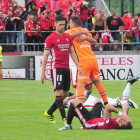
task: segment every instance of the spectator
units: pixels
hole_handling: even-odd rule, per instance
[[[30,31],[32,32],[26,32],[26,43],[33,43],[34,37],[35,32],[32,31],[36,31],[39,29],[37,27],[36,29],[36,24],[34,23],[35,19],[35,16],[34,15],[30,15],[29,18],[29,19],[26,24],[26,31]],[[33,50],[33,45],[27,45],[28,51],[33,51],[34,49]],[[25,50],[26,52],[26,47]]]
[[[68,22],[65,14],[63,9],[59,9],[58,11],[59,11],[61,16],[65,18],[65,30],[67,30],[67,24]]]
[[[91,31],[93,27],[92,19],[94,16],[94,10],[95,10],[93,6],[92,9],[90,11],[88,21],[88,29]]]
[[[36,33],[35,34],[35,43],[43,43],[43,37],[41,32],[42,30],[41,24],[38,22],[36,24],[36,28],[38,29]],[[35,45],[35,51],[38,51],[38,47],[39,47],[39,51],[43,51],[44,46],[42,45]]]
[[[4,30],[5,32],[5,18],[4,18],[2,10],[0,10],[0,43],[4,43],[5,37]],[[3,48],[3,45],[2,46]],[[3,49],[4,51],[4,48]]]
[[[119,39],[119,34],[121,30],[123,25],[124,25],[123,21],[118,17],[118,13],[113,13],[113,16],[109,16],[107,19],[107,30],[110,31],[117,31],[115,32],[111,32],[112,35],[115,41],[115,43],[118,43]],[[114,49],[116,52],[117,48],[117,44],[114,45]]]
[[[31,12],[30,10],[29,15],[32,15],[37,16],[38,14],[37,6],[35,2],[31,0],[29,0],[26,5],[26,9],[28,12],[29,8],[30,5],[31,8]]]
[[[66,17],[69,24],[69,22],[71,17],[76,16],[77,12],[76,5],[75,3],[72,3],[72,5],[68,12],[67,16]]]
[[[128,32],[132,29],[133,25],[133,24],[132,20],[130,16],[128,16],[128,11],[124,11],[123,13],[123,17],[121,17],[121,19],[123,22],[124,23],[123,28],[124,30],[128,30]]]
[[[12,8],[13,16],[15,16],[15,17],[19,15],[19,12],[20,14],[23,10],[24,11],[23,7],[16,3],[15,2]]]
[[[83,1],[85,2],[81,2],[80,7],[80,14],[81,24],[82,28],[84,26],[86,28],[88,28],[88,19],[90,11],[89,12],[88,3],[90,2]]]
[[[54,16],[56,17],[60,15],[60,11],[55,11],[55,15]]]
[[[45,43],[45,40],[47,37],[48,36],[51,34],[50,30],[51,26],[49,25],[52,25],[52,21],[54,21],[54,18],[50,17],[50,15],[51,11],[44,10],[46,11],[44,11],[45,13],[42,19],[42,20],[41,24],[42,22],[42,31],[46,31],[44,32],[43,33],[43,40]]]
[[[125,34],[127,35],[127,39],[128,37],[131,41],[133,37],[133,36],[131,32],[133,25],[133,24],[132,20],[130,16],[128,16],[128,11],[124,11],[123,13],[123,17],[121,17],[121,18],[124,23],[123,29],[128,31],[125,32]],[[124,45],[127,47],[123,49],[130,50],[130,45]]]
[[[14,21],[16,20],[20,20],[20,18],[18,17],[13,17],[13,15],[12,11],[8,11],[8,17],[6,17],[6,31],[10,31],[8,32],[6,32],[6,42],[9,43],[10,43],[10,37],[11,39],[11,43],[14,43],[15,41],[15,32],[13,32],[14,30]],[[9,45],[7,45],[6,50],[8,53],[10,50],[10,49]],[[12,50],[11,48],[12,52],[15,52],[15,47],[16,46],[12,45]]]
[[[92,30],[93,34],[95,31],[99,31],[99,43],[102,43],[102,35],[101,30],[102,32],[105,28],[106,30],[106,24],[107,18],[105,14],[104,15],[104,10],[102,10],[99,12],[100,13],[96,15],[95,18],[94,24],[93,27],[93,32]],[[99,45],[99,50],[102,51],[103,51],[102,46],[102,44]]]
[[[138,15],[136,15],[135,14],[134,19],[132,19],[133,24],[133,28],[131,29],[134,29],[134,38],[132,38],[131,42],[134,42],[135,39],[137,43],[139,42],[139,38],[140,26],[140,21],[138,19]],[[134,45],[132,44],[130,46],[132,51],[133,49],[134,51]],[[136,44],[137,49],[139,50],[139,44]]]
[[[24,28],[24,21],[23,20],[27,17],[27,13],[26,15],[24,10],[24,12],[21,11],[23,10],[25,9],[22,9],[20,5],[14,4],[14,7],[17,6],[19,7],[15,10],[17,11],[12,10],[14,11],[14,15],[20,18],[21,19],[16,20],[18,19],[15,19],[16,27],[16,31],[22,31]],[[17,43],[21,43],[22,39],[22,32],[18,32],[16,33],[17,37]],[[19,47],[22,46],[18,44],[17,47],[17,52],[23,51],[21,50],[23,49]],[[21,8],[22,10],[20,10]]]

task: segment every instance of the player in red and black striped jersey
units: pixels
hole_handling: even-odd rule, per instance
[[[79,71],[81,72],[81,76],[82,75],[82,71],[80,67],[75,53],[72,44],[72,40],[69,34],[64,33],[65,23],[65,19],[61,16],[57,16],[55,19],[56,32],[52,33],[50,36],[49,35],[45,41],[45,48],[43,60],[42,65],[42,70],[41,79],[42,83],[44,83],[44,79],[46,79],[45,72],[45,70],[47,62],[48,57],[51,51],[52,60],[51,63],[52,71],[51,69],[51,74],[55,92],[56,94],[56,99],[55,101],[48,111],[47,111],[43,114],[48,118],[51,123],[54,123],[52,114],[49,112],[54,112],[58,107],[62,118],[65,125],[66,123],[66,118],[65,111],[64,109],[62,96],[67,96],[67,94],[69,94],[70,83],[70,79],[69,60],[69,53],[77,66]]]
[[[117,109],[109,104],[108,103],[105,107],[105,117],[102,117],[103,111],[103,106],[100,100],[98,99],[95,100],[95,105],[91,111],[90,112],[82,105],[78,99],[75,99],[71,101],[71,104],[68,113],[67,119],[67,123],[63,128],[59,128],[59,130],[67,130],[72,129],[72,128],[71,124],[74,116],[78,117],[78,118],[83,126],[84,129],[132,129],[132,126],[131,121],[128,115],[129,106],[127,102],[125,103],[124,104],[123,109],[123,113],[121,112]],[[114,112],[120,116],[120,118],[114,117],[111,116],[111,112]]]

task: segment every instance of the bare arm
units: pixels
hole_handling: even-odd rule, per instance
[[[68,34],[73,38],[79,35],[83,34],[88,35],[88,31],[87,33],[86,29],[81,30],[83,31],[79,31]]]
[[[111,112],[115,112],[117,115],[119,112],[119,110],[109,104],[108,103],[105,107],[105,118],[110,117],[111,117]]]
[[[108,28],[107,27],[107,17],[105,15],[104,22],[104,29]]]
[[[75,41],[80,42],[87,41],[91,43],[97,43],[97,41],[93,38],[85,36],[82,36],[80,37]]]
[[[46,66],[48,59],[49,53],[50,55],[50,50],[44,50],[44,54],[42,64],[42,68],[41,81],[43,85],[45,78],[46,80],[45,72]]]
[[[74,96],[70,96],[66,98],[63,100],[63,104],[66,105],[69,101],[70,100],[77,98],[76,97],[76,95],[72,95]]]
[[[125,103],[123,107],[123,113],[128,115],[129,107],[128,103]]]
[[[70,53],[72,60],[73,60],[77,67],[77,69],[80,73],[81,76],[83,73],[81,68],[80,67],[78,60],[74,51],[73,47],[70,47]]]

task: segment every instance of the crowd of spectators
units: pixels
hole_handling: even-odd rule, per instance
[[[12,45],[2,45],[3,51],[8,52],[21,52],[22,48],[20,44],[15,45],[14,43],[21,43],[23,39],[25,43],[29,43],[31,45],[24,45],[24,51],[43,51],[44,46],[40,44],[44,42],[47,37],[51,32],[55,31],[54,21],[56,16],[61,15],[65,18],[66,22],[66,30],[69,29],[69,21],[72,16],[78,16],[81,20],[82,26],[89,29],[92,33],[94,38],[98,40],[100,44],[99,49],[100,51],[107,50],[113,50],[117,51],[118,47],[117,43],[119,42],[121,30],[126,30],[124,33],[124,41],[130,43],[130,45],[125,45],[124,48],[126,50],[130,50],[139,49],[139,44],[135,45],[131,42],[139,42],[140,24],[139,16],[135,14],[134,19],[128,11],[124,11],[123,15],[120,19],[117,12],[111,16],[107,17],[102,9],[97,15],[97,11],[93,6],[92,8],[91,3],[89,7],[89,2],[85,1],[81,1],[77,0],[69,3],[70,5],[69,9],[60,9],[59,3],[60,5],[60,0],[51,0],[50,2],[47,0],[25,0],[26,4],[25,9],[17,3],[16,0],[0,0],[0,43],[12,43]],[[25,34],[23,36],[21,30],[25,30]],[[112,45],[108,45],[109,42],[112,42]],[[38,45],[33,45],[33,43],[38,43]],[[103,43],[107,43],[104,46]]]

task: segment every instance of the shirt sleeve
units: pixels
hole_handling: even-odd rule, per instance
[[[123,26],[124,25],[123,21],[119,18],[119,26]]]
[[[53,46],[53,41],[51,40],[53,40],[50,35],[49,37],[47,37],[45,41],[45,45],[44,49],[47,50],[51,50]]]
[[[71,32],[71,30],[67,30],[66,32],[65,30],[65,33],[70,34]]]

